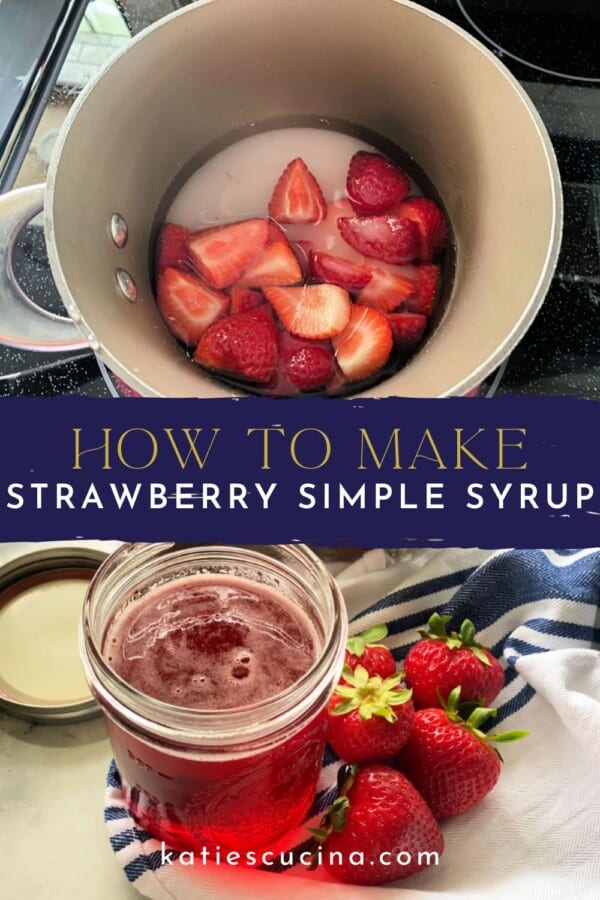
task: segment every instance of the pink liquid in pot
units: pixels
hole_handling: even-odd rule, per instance
[[[192,576],[161,586],[124,610],[111,625],[104,643],[104,659],[129,685],[167,704],[206,711],[233,709],[266,700],[294,685],[313,664],[318,652],[317,636],[306,615],[268,588],[230,577]],[[267,846],[301,821],[313,800],[324,747],[324,714],[320,715],[283,743],[267,751],[233,758],[224,751],[203,758],[190,747],[188,752],[146,741],[108,718],[109,733],[132,813],[143,827],[172,846],[183,849],[220,846],[242,851]]]

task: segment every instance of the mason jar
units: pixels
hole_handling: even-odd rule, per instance
[[[324,750],[327,704],[341,673],[347,632],[346,612],[341,592],[321,561],[308,547],[298,544],[255,547],[136,543],[123,546],[101,565],[90,584],[84,603],[81,634],[82,657],[89,685],[105,715],[109,736],[129,808],[140,826],[173,848],[193,850],[204,847],[246,851],[266,848],[303,821],[313,803]],[[268,591],[310,624],[316,646],[314,662],[293,684],[265,699],[228,708],[189,708],[161,700],[125,681],[108,662],[107,635],[120,616],[158,591],[168,591],[197,577],[205,583],[252,585],[256,592]]]

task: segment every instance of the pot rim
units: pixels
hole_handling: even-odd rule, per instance
[[[406,7],[447,28],[485,57],[508,83],[528,113],[543,148],[549,175],[552,205],[552,219],[547,251],[538,281],[521,315],[499,345],[476,369],[441,393],[439,397],[463,396],[479,386],[510,354],[525,334],[539,311],[548,291],[556,269],[562,240],[564,206],[561,179],[555,152],[547,130],[535,105],[518,80],[493,52],[463,28],[440,14],[427,9],[412,0],[387,0]],[[130,387],[147,397],[161,397],[165,396],[128,369],[105,347],[100,343],[82,315],[70,290],[60,262],[53,224],[56,180],[63,148],[75,119],[84,103],[102,77],[132,48],[148,36],[181,16],[189,15],[199,8],[217,0],[198,0],[193,4],[173,12],[144,29],[102,66],[96,75],[85,87],[68,113],[55,144],[48,172],[46,196],[44,206],[44,223],[48,254],[52,272],[65,307],[91,347],[111,370]],[[217,392],[224,398],[247,397],[246,392],[224,387]],[[373,394],[369,390],[352,395],[348,399],[367,398]]]

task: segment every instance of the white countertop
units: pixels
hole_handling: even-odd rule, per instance
[[[104,785],[109,763],[112,756],[102,716],[82,723],[50,725],[34,723],[12,717],[0,710],[0,857],[3,861],[0,890],[1,900],[131,900],[141,895],[127,882],[112,852],[103,818]],[[0,544],[0,565],[17,555],[52,545],[53,541],[33,544]],[[115,542],[72,542],[109,551],[119,545]]]
[[[84,723],[55,725],[35,724],[0,713],[0,826],[3,859],[1,896],[5,900],[130,900],[141,896],[127,881],[112,852],[103,819],[104,784],[111,753],[102,716]]]

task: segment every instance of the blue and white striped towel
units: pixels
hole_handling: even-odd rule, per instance
[[[113,850],[129,881],[145,896],[159,900],[183,900],[303,898],[311,888],[322,900],[354,900],[401,896],[404,900],[486,898],[504,900],[516,894],[527,900],[599,900],[600,891],[600,550],[569,552],[537,551],[422,550],[394,555],[375,549],[338,575],[352,620],[352,634],[380,621],[389,624],[388,644],[399,662],[433,610],[454,615],[453,625],[468,617],[474,621],[481,638],[506,665],[506,684],[497,701],[499,713],[494,727],[529,729],[531,737],[506,748],[504,770],[498,786],[479,806],[443,824],[446,848],[438,868],[433,867],[393,888],[358,888],[335,884],[320,870],[310,873],[301,865],[280,873],[204,865],[198,857],[194,866],[161,865],[160,843],[138,829],[125,805],[114,763],[108,775],[105,818]],[[331,798],[338,761],[327,752],[309,826],[314,824]],[[290,836],[289,847],[306,843],[306,829]]]

